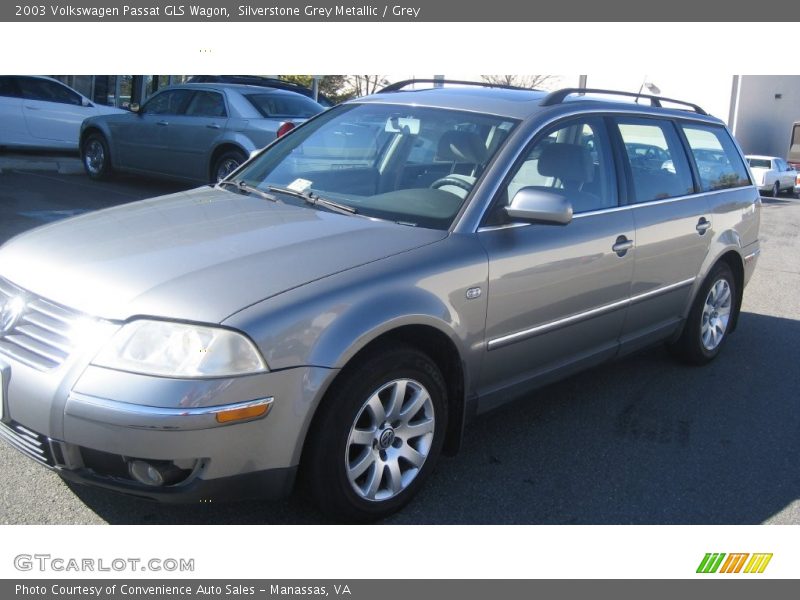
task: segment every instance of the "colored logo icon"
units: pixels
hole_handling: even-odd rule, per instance
[[[745,573],[763,573],[773,556],[773,553],[733,553],[729,554],[723,553],[706,553],[695,572],[700,573],[718,573],[722,574]]]

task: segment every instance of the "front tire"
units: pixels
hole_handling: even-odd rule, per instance
[[[718,355],[730,332],[737,307],[737,295],[736,282],[729,266],[722,261],[716,265],[705,280],[696,297],[684,326],[681,336],[673,348],[677,355],[690,364],[701,365],[708,363]]]
[[[397,511],[412,499],[432,471],[441,451],[447,420],[447,396],[445,382],[440,370],[428,356],[407,345],[382,348],[345,372],[324,399],[311,432],[310,445],[304,459],[304,473],[314,501],[325,514],[337,520],[352,522],[368,522],[383,518]]]
[[[103,135],[98,133],[92,133],[86,137],[81,147],[81,155],[84,168],[87,174],[91,179],[98,180],[108,179],[112,174],[112,169],[110,153],[107,141]]]
[[[780,192],[780,188],[779,181],[776,180],[772,188],[772,194],[771,192],[772,197],[778,197]]]

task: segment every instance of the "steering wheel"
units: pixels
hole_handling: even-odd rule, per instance
[[[429,187],[433,189],[437,189],[447,185],[450,185],[459,188],[468,192],[472,190],[472,184],[464,180],[454,177],[448,176],[439,179],[433,182]]]

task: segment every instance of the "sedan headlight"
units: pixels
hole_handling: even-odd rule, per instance
[[[263,358],[251,340],[239,333],[222,328],[152,320],[137,320],[124,325],[112,338],[93,360],[94,365],[143,374],[183,378],[195,378],[232,376],[266,371],[267,367]]]

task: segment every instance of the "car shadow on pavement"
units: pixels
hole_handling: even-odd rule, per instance
[[[568,524],[758,524],[771,519],[800,497],[800,411],[796,410],[800,376],[795,345],[800,338],[800,321],[742,312],[737,332],[731,336],[718,359],[704,368],[678,364],[663,347],[657,347],[570,378],[479,418],[469,427],[461,454],[443,460],[419,496],[388,523]],[[326,522],[301,493],[283,502],[244,502],[220,505],[168,506],[79,486],[72,486],[79,498],[107,522],[117,524],[301,524]]]

